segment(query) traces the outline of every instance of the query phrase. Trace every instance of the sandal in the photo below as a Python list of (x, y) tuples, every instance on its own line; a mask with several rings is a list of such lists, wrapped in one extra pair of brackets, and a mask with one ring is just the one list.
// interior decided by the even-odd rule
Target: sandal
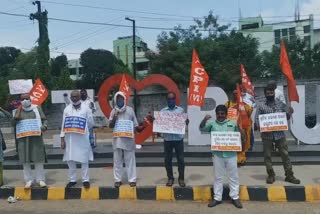
[(178, 182), (180, 187), (185, 187), (186, 185), (183, 179), (179, 179)]
[(117, 188), (119, 188), (122, 184), (122, 182), (115, 182), (114, 186)]
[(173, 185), (174, 181), (173, 179), (168, 179), (168, 183), (167, 181), (166, 186), (171, 187)]
[(129, 183), (130, 187), (136, 187), (136, 182), (131, 182)]

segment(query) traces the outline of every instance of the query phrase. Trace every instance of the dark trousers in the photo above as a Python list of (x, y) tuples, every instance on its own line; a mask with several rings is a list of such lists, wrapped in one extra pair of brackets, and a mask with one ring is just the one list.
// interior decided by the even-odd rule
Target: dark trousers
[(173, 173), (172, 162), (173, 153), (173, 149), (175, 149), (176, 156), (178, 165), (179, 179), (184, 179), (184, 171), (185, 167), (184, 158), (184, 145), (183, 140), (179, 140), (181, 141), (164, 141), (164, 146), (165, 162), (165, 166), (167, 174), (168, 179), (174, 179)]
[(275, 175), (272, 165), (271, 154), (273, 150), (273, 142), (275, 142), (275, 145), (278, 149), (282, 160), (285, 173), (285, 176), (293, 176), (292, 166), (288, 153), (288, 146), (285, 138), (277, 140), (274, 141), (270, 140), (263, 140), (264, 154), (264, 159), (268, 175), (272, 176), (276, 176)]

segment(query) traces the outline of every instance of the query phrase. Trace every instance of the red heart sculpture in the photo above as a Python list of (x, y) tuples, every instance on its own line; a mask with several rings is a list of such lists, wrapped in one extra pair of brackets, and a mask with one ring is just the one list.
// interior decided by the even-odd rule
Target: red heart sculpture
[[(173, 91), (176, 95), (176, 101), (177, 105), (180, 105), (180, 92), (177, 86), (173, 80), (168, 77), (164, 75), (158, 74), (153, 74), (140, 81), (135, 81), (129, 74), (124, 74), (129, 85), (139, 91), (143, 90), (143, 89), (152, 85), (161, 85), (169, 91)], [(109, 96), (110, 92), (115, 86), (120, 85), (123, 74), (115, 74), (104, 81), (99, 90), (98, 95), (98, 99), (100, 107), (105, 116), (109, 118), (112, 108), (109, 103)], [(148, 126), (141, 132), (135, 134), (135, 140), (137, 144), (141, 144), (152, 135), (152, 126)]]

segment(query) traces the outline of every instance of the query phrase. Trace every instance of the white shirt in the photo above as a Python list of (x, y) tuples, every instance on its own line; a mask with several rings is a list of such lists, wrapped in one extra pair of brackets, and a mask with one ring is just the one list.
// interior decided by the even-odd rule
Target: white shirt
[[(113, 149), (121, 149), (129, 151), (131, 151), (135, 150), (135, 140), (134, 138), (120, 137), (114, 137), (113, 140)], [(119, 112), (117, 120), (131, 120), (133, 123), (133, 127), (137, 127), (139, 125), (136, 118), (135, 114), (133, 110), (130, 106), (126, 106), (126, 110), (123, 112)], [(113, 109), (110, 114), (109, 122), (110, 121), (112, 121), (115, 113), (115, 109)]]
[[(60, 137), (65, 137), (65, 141), (66, 145), (65, 147), (63, 161), (74, 161), (82, 163), (88, 163), (89, 160), (93, 162), (93, 154), (91, 146), (89, 140), (89, 133), (88, 129), (93, 127), (94, 122), (93, 120), (92, 111), (85, 105), (81, 104), (80, 109), (75, 109), (73, 105), (69, 104), (65, 109), (63, 115), (62, 128), (61, 132)], [(65, 133), (63, 129), (65, 117), (69, 116), (75, 116), (82, 117), (86, 119), (86, 125), (84, 134), (74, 133)]]
[(90, 109), (92, 110), (92, 114), (93, 113), (96, 111), (96, 107), (93, 101), (88, 97), (87, 99), (83, 101), (83, 100), (80, 101)]

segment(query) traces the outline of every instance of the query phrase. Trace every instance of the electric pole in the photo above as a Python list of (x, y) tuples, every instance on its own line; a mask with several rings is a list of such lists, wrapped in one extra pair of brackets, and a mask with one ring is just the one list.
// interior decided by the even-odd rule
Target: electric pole
[(29, 20), (37, 20), (39, 25), (39, 35), (38, 42), (37, 53), (38, 73), (37, 77), (39, 77), (43, 80), (47, 79), (48, 78), (44, 78), (49, 71), (49, 64), (48, 64), (50, 57), (49, 46), (48, 25), (48, 20), (47, 16), (48, 12), (46, 10), (42, 12), (41, 7), (41, 2), (39, 1), (35, 1), (31, 4), (36, 5), (37, 5), (37, 12), (35, 13), (30, 14), (29, 18), (31, 19)]
[[(130, 17), (126, 17), (125, 20), (131, 21), (133, 25), (133, 47), (132, 45), (133, 51), (133, 65), (132, 63), (133, 69), (133, 74), (135, 81), (136, 79), (136, 41), (135, 24), (135, 20), (133, 19), (128, 18)], [(136, 115), (137, 112), (137, 96), (136, 89), (134, 89), (134, 109)]]

